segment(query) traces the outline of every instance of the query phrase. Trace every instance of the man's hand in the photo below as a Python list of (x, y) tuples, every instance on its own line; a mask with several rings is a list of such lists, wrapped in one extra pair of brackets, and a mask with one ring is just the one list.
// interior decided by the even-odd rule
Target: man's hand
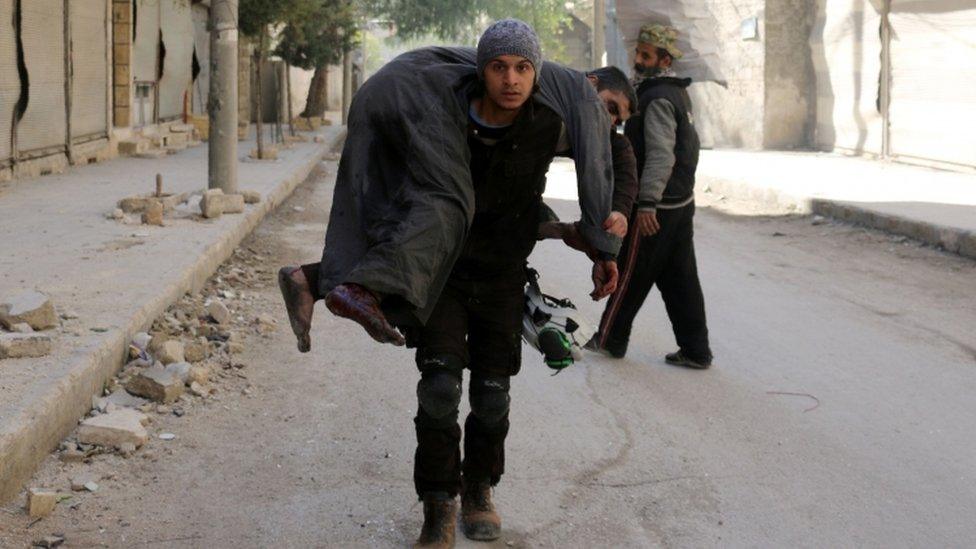
[(616, 260), (598, 260), (594, 262), (592, 273), (592, 278), (594, 285), (594, 290), (590, 295), (596, 302), (612, 294), (616, 289), (618, 281), (618, 272)]
[(660, 231), (660, 225), (656, 217), (656, 211), (651, 210), (649, 211), (638, 211), (635, 220), (635, 224), (638, 237), (644, 237), (651, 236)]
[(628, 229), (628, 225), (627, 218), (621, 213), (613, 210), (603, 224), (603, 229), (608, 232), (620, 238), (624, 238), (626, 236)]

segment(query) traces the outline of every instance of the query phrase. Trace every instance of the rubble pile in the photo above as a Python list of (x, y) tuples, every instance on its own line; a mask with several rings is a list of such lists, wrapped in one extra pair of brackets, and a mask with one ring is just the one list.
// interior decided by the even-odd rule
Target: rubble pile
[[(201, 292), (185, 296), (154, 321), (147, 331), (135, 334), (129, 343), (127, 361), (118, 374), (107, 382), (100, 395), (93, 397), (91, 410), (74, 433), (61, 443), (58, 453), (67, 481), (56, 483), (60, 489), (34, 488), (28, 494), (26, 509), (31, 516), (39, 518), (49, 515), (60, 502), (71, 500), (71, 506), (81, 505), (85, 494), (99, 490), (99, 482), (106, 478), (93, 474), (95, 460), (139, 458), (156, 461), (161, 450), (153, 444), (180, 444), (178, 422), (205, 412), (209, 407), (222, 405), (222, 395), (235, 392), (245, 397), (253, 395), (255, 388), (250, 384), (242, 358), (246, 341), (252, 338), (269, 338), (278, 328), (278, 321), (263, 311), (257, 290), (274, 286), (276, 278), (267, 257), (246, 246), (235, 251), (233, 260), (220, 267)], [(15, 325), (25, 317), (0, 314), (0, 323)], [(41, 324), (50, 323), (50, 315), (36, 314)], [(41, 300), (33, 299), (32, 303), (42, 304)]]
[(210, 219), (217, 218), (224, 214), (237, 214), (245, 212), (245, 204), (258, 204), (263, 197), (256, 191), (242, 191), (241, 193), (225, 194), (219, 189), (210, 189), (193, 193), (163, 193), (162, 175), (157, 174), (156, 187), (155, 192), (149, 194), (129, 196), (120, 200), (113, 211), (106, 214), (106, 218), (130, 225), (146, 225), (165, 226), (165, 218), (169, 218)]

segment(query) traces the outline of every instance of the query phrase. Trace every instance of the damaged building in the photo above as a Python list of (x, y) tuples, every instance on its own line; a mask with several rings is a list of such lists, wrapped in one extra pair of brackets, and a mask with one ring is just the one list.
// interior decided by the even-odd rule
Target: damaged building
[[(197, 137), (206, 139), (210, 65), (209, 0), (0, 0), (0, 181), (60, 172), (70, 165), (81, 165), (122, 155), (153, 155), (181, 149)], [(313, 72), (285, 66), (280, 60), (269, 60), (263, 84), (265, 121), (272, 121), (287, 113), (286, 90), (290, 88), (294, 110), (301, 113)], [(239, 117), (244, 137), (255, 110), (256, 83), (252, 82), (252, 48), (242, 39), (239, 54)], [(335, 110), (341, 107), (341, 67), (329, 68), (328, 105)], [(288, 70), (290, 87), (275, 78)]]
[[(137, 154), (152, 148), (179, 148), (192, 138), (185, 122), (206, 118), (209, 83), (209, 0), (0, 0), (0, 180), (62, 171), (68, 166), (108, 159), (120, 154)], [(242, 47), (242, 94), (248, 94), (249, 53)], [(249, 119), (249, 102), (242, 101), (242, 119)], [(171, 131), (176, 124), (182, 127), (180, 132)]]
[(970, 171), (976, 168), (976, 150), (971, 139), (958, 137), (960, 130), (976, 124), (976, 42), (976, 2), (967, 0), (607, 0), (607, 52), (610, 63), (630, 68), (636, 27), (657, 17), (707, 39), (703, 51), (723, 73), (723, 82), (699, 82), (690, 88), (696, 107), (696, 122), (704, 142), (711, 146), (729, 148), (830, 151)]

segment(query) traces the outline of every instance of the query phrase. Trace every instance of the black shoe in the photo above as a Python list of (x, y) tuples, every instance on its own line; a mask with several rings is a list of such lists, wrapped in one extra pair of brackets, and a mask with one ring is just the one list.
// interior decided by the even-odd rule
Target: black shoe
[(712, 357), (710, 356), (703, 359), (694, 359), (688, 356), (683, 351), (679, 350), (676, 352), (665, 355), (665, 360), (668, 364), (702, 370), (707, 369), (712, 366)]
[(584, 349), (617, 359), (620, 359), (624, 357), (626, 353), (626, 346), (621, 347), (610, 344), (606, 346), (600, 346), (599, 341), (600, 335), (598, 334), (592, 337), (583, 347)]

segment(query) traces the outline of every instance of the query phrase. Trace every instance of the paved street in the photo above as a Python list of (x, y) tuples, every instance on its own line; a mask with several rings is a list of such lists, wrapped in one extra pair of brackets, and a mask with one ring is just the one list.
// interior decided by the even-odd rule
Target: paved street
[[(873, 547), (972, 546), (976, 541), (976, 436), (976, 263), (873, 231), (800, 217), (768, 216), (747, 205), (710, 195), (699, 199), (696, 241), (716, 364), (704, 373), (665, 366), (662, 356), (673, 349), (673, 337), (656, 290), (641, 313), (627, 359), (615, 360), (593, 355), (554, 378), (533, 350), (524, 348), (523, 371), (513, 382), (512, 428), (508, 443), (507, 474), (494, 494), (503, 518), (503, 537), (489, 547)], [(267, 310), (282, 321), (270, 337), (247, 336), (240, 378), (225, 382), (217, 400), (200, 401), (183, 417), (155, 413), (150, 433), (176, 433), (175, 441), (153, 440), (131, 458), (98, 455), (91, 464), (62, 464), (52, 455), (31, 484), (68, 490), (69, 479), (83, 471), (100, 472), (98, 492), (75, 496), (75, 509), (63, 502), (52, 517), (32, 525), (18, 500), (0, 511), (0, 546), (23, 546), (50, 533), (63, 533), (68, 547), (399, 547), (411, 543), (420, 529), (421, 513), (411, 482), (416, 372), (410, 351), (373, 344), (357, 326), (318, 309), (310, 355), (297, 353), (273, 280), (272, 268), (253, 286), (235, 289), (255, 296), (245, 315)], [(336, 165), (328, 162), (323, 173), (307, 182), (243, 244), (274, 266), (318, 259)], [(589, 265), (583, 256), (555, 243), (542, 243), (532, 258), (547, 292), (571, 297), (595, 324), (603, 305), (589, 302)], [(561, 163), (553, 172), (551, 205), (568, 220), (576, 212), (569, 191), (572, 176)]]

